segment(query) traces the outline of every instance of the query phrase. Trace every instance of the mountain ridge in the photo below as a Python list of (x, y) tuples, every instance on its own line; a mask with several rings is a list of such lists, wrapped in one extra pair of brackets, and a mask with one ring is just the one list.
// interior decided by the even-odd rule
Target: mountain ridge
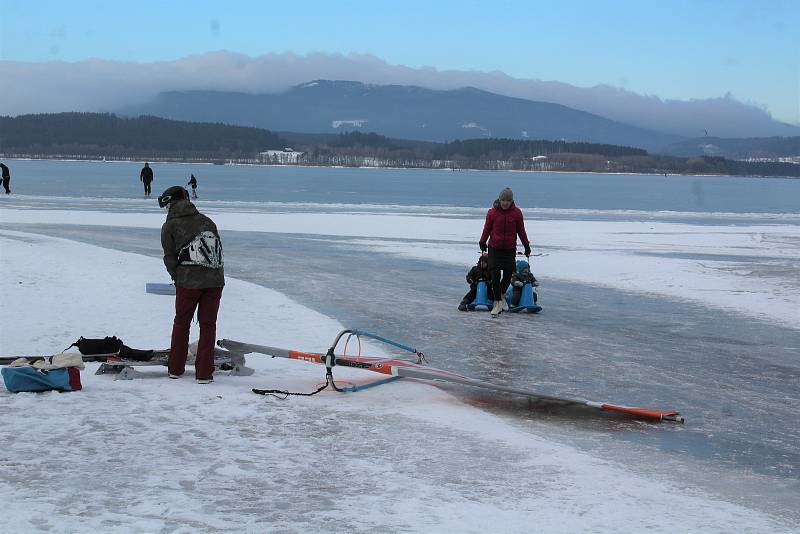
[(376, 132), (389, 137), (441, 142), (467, 138), (494, 137), (529, 139), (547, 139), (635, 146), (654, 151), (683, 138), (625, 124), (559, 104), (540, 102), (500, 95), (475, 87), (442, 90), (396, 84), (370, 84), (349, 80), (330, 80), (318, 79), (299, 84), (279, 93), (253, 93), (199, 90), (162, 92), (146, 104), (118, 109), (117, 113), (128, 115), (145, 114), (180, 120), (220, 122), (285, 131), (324, 133), (334, 133), (351, 130)]
[(582, 87), (561, 81), (514, 77), (498, 70), (488, 71), (441, 69), (434, 67), (417, 68), (391, 63), (371, 54), (310, 53), (305, 55), (288, 52), (253, 56), (222, 50), (189, 55), (174, 60), (142, 63), (95, 59), (72, 62), (52, 61), (39, 63), (0, 60), (0, 88), (4, 98), (0, 99), (0, 114), (13, 115), (70, 110), (102, 112), (115, 110), (133, 103), (144, 103), (160, 92), (180, 90), (218, 90), (251, 93), (276, 93), (313, 79), (343, 79), (378, 84), (412, 85), (433, 89), (449, 89), (472, 86), (501, 95), (537, 101), (556, 103), (623, 123), (687, 138), (708, 134), (726, 138), (789, 136), (800, 136), (800, 119), (794, 123), (775, 119), (764, 107), (739, 100), (729, 92), (719, 96), (687, 98), (683, 100), (642, 93), (607, 84)]

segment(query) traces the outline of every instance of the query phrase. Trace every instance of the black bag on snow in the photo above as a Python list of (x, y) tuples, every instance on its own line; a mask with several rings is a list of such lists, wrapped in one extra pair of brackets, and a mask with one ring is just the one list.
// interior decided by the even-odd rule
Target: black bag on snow
[(153, 350), (147, 350), (133, 349), (123, 344), (119, 350), (118, 356), (123, 359), (137, 361), (148, 361), (152, 360), (155, 354)]
[(92, 355), (117, 353), (123, 345), (123, 342), (115, 336), (102, 338), (85, 338), (81, 337), (66, 349), (76, 346), (82, 355)]

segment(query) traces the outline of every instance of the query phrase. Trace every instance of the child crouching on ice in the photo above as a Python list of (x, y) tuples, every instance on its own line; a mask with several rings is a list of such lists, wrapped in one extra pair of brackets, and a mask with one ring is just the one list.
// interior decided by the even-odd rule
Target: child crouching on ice
[(511, 284), (513, 288), (511, 303), (512, 306), (517, 306), (520, 300), (523, 286), (527, 283), (531, 283), (535, 287), (539, 287), (539, 282), (530, 271), (530, 267), (528, 262), (524, 260), (518, 260), (516, 263), (516, 269), (511, 278)]
[(492, 292), (492, 287), (490, 273), (488, 265), (488, 259), (486, 255), (481, 255), (476, 265), (471, 268), (466, 276), (466, 280), (470, 285), (470, 289), (464, 297), (458, 307), (459, 311), (468, 311), (468, 306), (475, 298), (477, 294), (477, 287), (478, 281), (482, 279), (486, 282), (488, 295), (490, 302), (494, 300)]

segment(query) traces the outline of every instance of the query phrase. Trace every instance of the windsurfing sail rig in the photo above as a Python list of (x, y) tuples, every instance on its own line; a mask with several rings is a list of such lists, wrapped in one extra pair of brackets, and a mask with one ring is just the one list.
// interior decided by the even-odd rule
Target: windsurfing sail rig
[[(245, 343), (233, 340), (225, 339), (216, 342), (219, 346), (233, 352), (246, 353), (256, 353), (325, 365), (328, 369), (328, 376), (332, 376), (330, 370), (336, 365), (366, 370), (397, 377), (454, 383), (526, 397), (533, 400), (562, 405), (571, 405), (622, 413), (638, 418), (656, 421), (669, 421), (683, 423), (684, 419), (679, 412), (672, 410), (641, 408), (577, 398), (556, 396), (470, 378), (456, 373), (423, 365), (425, 359), (424, 354), (417, 350), (370, 333), (354, 330), (342, 330), (326, 354), (287, 349), (262, 345)], [(397, 358), (339, 355), (334, 355), (334, 351), (339, 341), (346, 334), (370, 337), (396, 346), (417, 354), (418, 361), (414, 362)]]

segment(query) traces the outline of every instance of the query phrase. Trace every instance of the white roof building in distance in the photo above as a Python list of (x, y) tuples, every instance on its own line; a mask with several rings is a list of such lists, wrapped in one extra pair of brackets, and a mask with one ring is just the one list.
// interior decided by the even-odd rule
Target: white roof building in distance
[(292, 164), (296, 164), (301, 156), (305, 154), (304, 152), (294, 151), (291, 147), (287, 147), (281, 150), (269, 150), (261, 152), (259, 154), (262, 160), (268, 163)]

